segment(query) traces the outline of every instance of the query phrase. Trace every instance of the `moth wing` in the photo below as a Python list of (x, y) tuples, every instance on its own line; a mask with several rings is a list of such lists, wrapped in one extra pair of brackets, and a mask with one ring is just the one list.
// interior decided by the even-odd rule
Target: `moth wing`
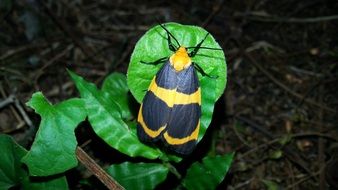
[(170, 149), (180, 154), (187, 154), (191, 153), (195, 146), (197, 142), (198, 135), (200, 126), (201, 108), (201, 93), (199, 85), (199, 81), (195, 70), (193, 66), (191, 66), (183, 71), (178, 75), (177, 92), (178, 93), (184, 94), (184, 96), (176, 96), (176, 98), (183, 98), (181, 99), (176, 99), (174, 102), (180, 103), (174, 105), (170, 113), (170, 117), (168, 122), (166, 131), (163, 136), (163, 139), (169, 148)]
[(168, 62), (162, 66), (162, 67), (153, 79), (145, 96), (141, 105), (138, 117), (137, 133), (140, 140), (144, 142), (153, 142), (158, 140), (166, 127), (168, 122), (171, 109), (166, 102), (156, 95), (160, 88), (163, 90), (170, 90), (174, 89), (177, 82), (176, 73), (173, 71)]

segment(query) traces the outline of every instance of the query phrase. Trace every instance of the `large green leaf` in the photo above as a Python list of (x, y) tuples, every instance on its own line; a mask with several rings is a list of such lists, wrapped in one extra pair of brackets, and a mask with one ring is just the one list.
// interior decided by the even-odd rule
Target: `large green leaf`
[[(152, 79), (161, 67), (161, 65), (157, 65), (157, 66), (141, 63), (141, 61), (148, 62), (152, 62), (160, 58), (170, 56), (173, 52), (169, 51), (167, 40), (167, 34), (159, 25), (152, 28), (138, 41), (132, 54), (128, 70), (127, 77), (128, 85), (132, 93), (139, 103), (141, 102)], [(215, 102), (221, 95), (225, 89), (226, 79), (226, 65), (223, 51), (206, 49), (200, 49), (195, 57), (192, 58), (193, 62), (197, 63), (207, 73), (214, 76), (218, 76), (218, 78), (214, 79), (203, 76), (198, 72), (198, 75), (200, 82), (202, 94), (202, 108), (201, 127), (199, 135), (199, 140), (201, 139), (210, 123)], [(207, 31), (202, 28), (195, 26), (183, 25), (175, 23), (166, 23), (165, 26), (175, 37), (179, 41), (182, 46), (189, 47), (195, 46), (204, 38), (207, 33)], [(201, 46), (205, 47), (216, 48), (221, 48), (219, 45), (211, 35), (209, 35)]]
[(40, 91), (32, 95), (31, 100), (26, 104), (33, 108), (41, 117), (41, 122), (33, 144), (30, 151), (28, 153), (22, 160), (28, 167), (31, 175), (41, 176), (45, 176), (60, 173), (77, 166), (77, 159), (75, 153), (77, 143), (74, 131), (78, 124), (85, 119), (86, 115), (84, 107), (84, 103), (81, 99), (75, 98), (67, 100), (53, 106), (44, 97)]
[(1, 152), (0, 157), (0, 189), (8, 189), (13, 186), (17, 187), (21, 187), (21, 189), (33, 190), (54, 189), (68, 189), (68, 187), (66, 179), (64, 175), (50, 177), (46, 178), (32, 178), (28, 176), (28, 173), (20, 161), (25, 154), (27, 154), (27, 151), (16, 143), (12, 138), (6, 135), (0, 135), (0, 148)]
[(22, 189), (27, 190), (67, 190), (68, 188), (68, 186), (66, 178), (63, 174), (61, 177), (55, 176), (44, 178), (46, 177), (40, 178), (42, 177), (25, 177), (23, 181), (22, 182)]
[(0, 134), (0, 148), (1, 152), (0, 157), (0, 189), (7, 189), (17, 184), (21, 181), (23, 177), (27, 175), (27, 171), (26, 173), (22, 168), (22, 163), (20, 162), (21, 158), (28, 152), (26, 150), (14, 142), (12, 138), (8, 136)]
[(127, 85), (127, 80), (125, 75), (121, 73), (111, 73), (104, 81), (102, 87), (102, 91), (107, 92), (110, 96), (110, 98), (114, 100), (119, 106), (122, 114), (123, 119), (131, 119), (132, 115), (129, 106), (129, 102), (128, 95), (129, 89)]
[(113, 165), (108, 168), (108, 173), (113, 177), (123, 186), (128, 190), (132, 190), (136, 189), (138, 190), (142, 190), (155, 189), (156, 185), (164, 181), (168, 173), (168, 168), (161, 164), (153, 163), (135, 163), (126, 162), (117, 165)]
[(69, 72), (76, 86), (80, 93), (82, 98), (85, 102), (85, 107), (87, 111), (89, 120), (96, 134), (104, 140), (107, 144), (123, 153), (133, 157), (138, 156), (142, 156), (146, 158), (153, 159), (157, 158), (163, 154), (159, 149), (154, 149), (141, 143), (138, 139), (134, 131), (129, 129), (127, 125), (122, 119), (120, 107), (110, 96), (110, 94), (103, 91), (98, 90), (94, 84), (87, 82), (81, 77), (70, 71)]
[(232, 154), (228, 154), (221, 156), (209, 157), (205, 157), (202, 161), (202, 163), (198, 162), (196, 162), (189, 168), (186, 176), (183, 181), (183, 185), (188, 189), (205, 189), (206, 187), (209, 189), (215, 189), (219, 183), (223, 180), (231, 164), (234, 154), (230, 153)]

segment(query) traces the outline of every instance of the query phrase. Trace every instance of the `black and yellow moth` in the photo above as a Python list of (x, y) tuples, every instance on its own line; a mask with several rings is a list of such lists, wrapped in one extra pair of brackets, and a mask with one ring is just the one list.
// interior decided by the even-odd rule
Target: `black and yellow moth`
[[(195, 56), (200, 49), (216, 49), (201, 46), (209, 33), (194, 47), (187, 47), (181, 46), (177, 39), (166, 29), (164, 25), (160, 24), (167, 34), (168, 47), (174, 53), (170, 56), (161, 58), (153, 62), (149, 63), (141, 62), (147, 64), (155, 64), (164, 63), (152, 80), (140, 107), (138, 116), (137, 135), (142, 142), (151, 143), (161, 142), (171, 150), (179, 154), (186, 155), (191, 153), (194, 149), (196, 145), (200, 128), (201, 106), (201, 90), (196, 70), (204, 76), (212, 77), (206, 74), (198, 64), (194, 63), (191, 58)], [(175, 45), (172, 41), (172, 38), (176, 43)], [(192, 49), (189, 53), (187, 49)]]

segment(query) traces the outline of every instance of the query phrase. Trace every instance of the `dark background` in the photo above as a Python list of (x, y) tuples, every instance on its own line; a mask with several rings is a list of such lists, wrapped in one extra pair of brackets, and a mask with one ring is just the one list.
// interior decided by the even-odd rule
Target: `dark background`
[[(224, 50), (227, 59), (228, 81), (225, 93), (216, 104), (213, 121), (205, 137), (188, 161), (195, 161), (207, 154), (222, 154), (236, 151), (235, 160), (225, 180), (220, 184), (219, 189), (267, 189), (272, 182), (282, 189), (319, 189), (338, 188), (338, 150), (337, 146), (338, 70), (338, 2), (334, 0), (307, 0), (295, 1), (289, 0), (275, 1), (271, 0), (187, 1), (149, 1), (127, 0), (110, 1), (62, 0), (58, 1), (18, 0), (0, 0), (0, 90), (2, 103), (7, 97), (15, 97), (19, 105), (9, 104), (0, 108), (0, 132), (12, 135), (21, 144), (28, 148), (31, 143), (40, 119), (24, 105), (35, 91), (42, 91), (53, 104), (78, 95), (65, 69), (68, 68), (99, 85), (107, 74), (115, 71), (126, 73), (130, 55), (136, 42), (147, 30), (160, 21), (202, 26), (212, 34)], [(111, 149), (96, 137), (85, 124), (77, 129), (79, 143), (87, 143), (85, 148), (96, 160), (103, 167), (113, 163), (124, 161), (128, 158)], [(75, 189), (98, 188), (105, 188), (82, 167), (68, 172), (70, 187)], [(172, 175), (160, 188), (174, 188), (178, 181)], [(34, 123), (30, 125), (20, 114), (20, 106)], [(79, 182), (83, 179), (98, 185), (93, 186)]]

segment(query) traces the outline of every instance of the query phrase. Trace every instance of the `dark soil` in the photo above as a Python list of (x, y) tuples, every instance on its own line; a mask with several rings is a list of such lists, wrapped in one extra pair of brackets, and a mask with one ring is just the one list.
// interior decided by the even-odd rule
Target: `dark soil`
[[(295, 190), (314, 189), (338, 189), (338, 116), (338, 0), (269, 1), (261, 0), (239, 1), (234, 0), (202, 1), (139, 1), (135, 0), (113, 1), (84, 1), (1, 0), (0, 5), (0, 83), (1, 103), (12, 95), (18, 102), (0, 107), (0, 132), (11, 135), (22, 145), (29, 149), (41, 118), (24, 105), (35, 91), (42, 91), (51, 102), (56, 103), (71, 97), (78, 96), (76, 89), (65, 69), (71, 69), (88, 80), (100, 85), (106, 75), (112, 72), (126, 73), (130, 55), (136, 42), (144, 33), (159, 22), (175, 22), (203, 27), (211, 33), (223, 48), (227, 58), (228, 78), (226, 90), (216, 105), (213, 121), (204, 139), (195, 154), (200, 158), (211, 150), (218, 155), (236, 151), (235, 160), (225, 180), (220, 184), (219, 189), (275, 189), (291, 189)], [(84, 124), (76, 130), (80, 144), (90, 141), (84, 149), (103, 167), (129, 159), (108, 147), (95, 136)], [(81, 180), (88, 179), (98, 189), (106, 188), (82, 168), (68, 172), (68, 181), (72, 189), (87, 189)], [(176, 178), (171, 176), (160, 187), (174, 188)], [(22, 116), (18, 107), (23, 108), (33, 124), (31, 126)]]

